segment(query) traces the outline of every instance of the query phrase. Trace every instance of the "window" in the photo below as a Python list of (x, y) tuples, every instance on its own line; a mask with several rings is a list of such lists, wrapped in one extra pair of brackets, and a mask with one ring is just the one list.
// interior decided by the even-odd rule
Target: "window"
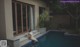
[(23, 9), (22, 13), (23, 11), (23, 30), (25, 33), (27, 25), (25, 24), (27, 24), (26, 19), (27, 21), (26, 17), (27, 19), (26, 15), (27, 11), (26, 13), (26, 4), (23, 4), (22, 8), (23, 6), (22, 10)]
[(34, 11), (35, 13), (34, 9), (34, 5), (27, 4), (27, 9), (28, 21), (28, 27), (29, 31), (36, 29), (35, 28), (35, 18)]
[(45, 15), (44, 17), (45, 13), (45, 8), (41, 7), (39, 7), (39, 27), (42, 28), (40, 27), (45, 27), (45, 19), (44, 21)]
[(21, 33), (22, 31), (22, 18), (21, 11), (22, 7), (21, 9), (21, 4), (19, 3), (15, 4), (17, 5), (17, 24), (18, 28), (17, 26), (18, 30), (18, 33)]
[(41, 7), (39, 7), (39, 15), (43, 14), (45, 12), (45, 8)]
[(14, 1), (12, 3), (12, 10), (13, 14), (12, 12), (13, 16), (13, 27), (14, 35), (17, 35), (28, 31), (36, 29), (35, 28), (35, 20), (34, 9), (34, 5), (32, 5), (20, 2)]
[(28, 28), (30, 32), (31, 28), (31, 12), (30, 14), (31, 10), (30, 12), (30, 7), (31, 6), (27, 5), (27, 10), (28, 22)]
[(12, 2), (12, 6), (13, 18), (13, 27), (14, 35), (21, 34), (19, 33), (27, 32), (28, 31), (27, 20), (27, 10), (26, 12), (27, 8), (27, 5), (25, 3), (17, 2)]
[(15, 13), (15, 3), (12, 3), (12, 8), (13, 6), (12, 10), (13, 14), (12, 12), (13, 16), (13, 30), (16, 31), (16, 20), (15, 16), (16, 18)]

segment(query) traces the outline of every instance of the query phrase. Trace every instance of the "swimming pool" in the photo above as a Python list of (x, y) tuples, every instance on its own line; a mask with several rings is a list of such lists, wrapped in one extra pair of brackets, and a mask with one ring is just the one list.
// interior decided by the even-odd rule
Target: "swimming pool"
[(80, 36), (74, 36), (68, 35), (64, 35), (64, 32), (54, 32), (52, 31), (38, 38), (39, 42), (33, 45), (31, 42), (21, 47), (80, 47)]

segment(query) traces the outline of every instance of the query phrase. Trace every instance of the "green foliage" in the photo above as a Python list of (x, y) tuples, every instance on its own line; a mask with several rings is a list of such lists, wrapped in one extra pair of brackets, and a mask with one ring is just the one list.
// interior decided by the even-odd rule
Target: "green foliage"
[(39, 26), (41, 27), (45, 27), (45, 23), (48, 19), (49, 17), (49, 13), (46, 11), (40, 15), (39, 20)]

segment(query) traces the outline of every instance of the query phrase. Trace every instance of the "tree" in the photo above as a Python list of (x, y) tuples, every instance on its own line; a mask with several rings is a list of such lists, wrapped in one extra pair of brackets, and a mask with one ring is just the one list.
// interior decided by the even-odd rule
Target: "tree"
[(80, 8), (79, 10), (80, 6), (80, 3), (64, 3), (66, 4), (62, 4), (62, 7), (64, 11), (66, 11), (67, 14), (75, 20), (75, 28), (76, 32), (78, 30), (78, 26), (79, 22), (78, 24), (79, 21), (78, 21), (80, 17)]

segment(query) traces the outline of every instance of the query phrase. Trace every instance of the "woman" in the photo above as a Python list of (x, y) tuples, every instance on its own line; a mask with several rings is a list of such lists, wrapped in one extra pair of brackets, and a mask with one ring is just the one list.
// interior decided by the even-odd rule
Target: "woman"
[(33, 41), (34, 42), (38, 42), (38, 40), (34, 37), (33, 32), (30, 31), (28, 34), (28, 39)]
[(33, 47), (37, 47), (38, 43), (38, 40), (34, 37), (33, 32), (30, 31), (28, 34), (28, 39), (32, 41), (32, 44), (29, 46)]

